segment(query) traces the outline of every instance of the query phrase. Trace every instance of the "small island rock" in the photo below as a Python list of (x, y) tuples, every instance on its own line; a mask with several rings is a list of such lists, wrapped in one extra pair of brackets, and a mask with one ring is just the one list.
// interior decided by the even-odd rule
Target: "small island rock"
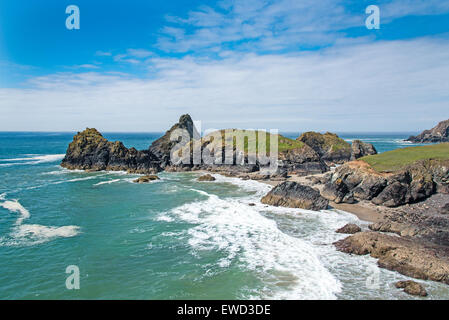
[(133, 181), (133, 182), (138, 183), (148, 183), (152, 181), (159, 180), (159, 177), (155, 175), (147, 175), (145, 176), (139, 177), (139, 178)]
[(346, 225), (336, 231), (337, 233), (350, 234), (354, 234), (360, 232), (361, 232), (361, 228), (358, 225), (354, 224), (346, 224)]
[(288, 181), (280, 184), (270, 191), (267, 195), (262, 198), (261, 202), (264, 204), (294, 208), (298, 208), (317, 211), (327, 209), (328, 205), (328, 200), (323, 198), (318, 191), (308, 186), (305, 186), (292, 181)]
[(209, 174), (205, 174), (207, 175), (204, 175), (198, 178), (198, 181), (204, 182), (215, 181), (216, 179), (211, 175)]
[(395, 283), (395, 287), (404, 289), (404, 293), (405, 292), (411, 295), (420, 296), (424, 297), (428, 295), (424, 287), (420, 284), (416, 282), (411, 280), (406, 280), (408, 281), (400, 281)]

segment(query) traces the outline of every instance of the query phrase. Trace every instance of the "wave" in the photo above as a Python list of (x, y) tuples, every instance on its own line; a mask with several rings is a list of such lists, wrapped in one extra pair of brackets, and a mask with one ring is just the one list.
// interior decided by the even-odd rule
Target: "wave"
[[(24, 220), (29, 219), (31, 215), (29, 211), (22, 206), (18, 200), (6, 200), (0, 204), (0, 206), (8, 210), (13, 213), (18, 213), (20, 214), (15, 223), (15, 225), (8, 236), (0, 238), (0, 245), (7, 246), (26, 246), (40, 244), (56, 238), (61, 238), (73, 237), (79, 234), (80, 230), (80, 227), (71, 225), (58, 227), (54, 226), (46, 226), (35, 224), (23, 224)], [(1, 194), (0, 200), (5, 200), (4, 194)]]
[(0, 164), (0, 166), (5, 166), (26, 165), (32, 165), (44, 163), (49, 163), (58, 161), (63, 159), (65, 155), (66, 154), (52, 154), (48, 155), (40, 155), (31, 157), (19, 158), (4, 159), (0, 159), (0, 162), (5, 162), (7, 163)]
[(92, 186), (97, 186), (105, 184), (109, 184), (121, 181), (121, 179), (112, 179), (114, 180), (103, 181), (95, 184)]
[(276, 221), (265, 217), (255, 208), (235, 199), (221, 199), (217, 196), (194, 190), (208, 196), (207, 200), (186, 204), (171, 210), (161, 217), (174, 217), (195, 225), (187, 231), (189, 238), (188, 243), (194, 255), (200, 255), (204, 251), (218, 251), (224, 256), (217, 261), (217, 268), (225, 268), (232, 264), (237, 264), (241, 267), (256, 273), (265, 285), (264, 290), (252, 293), (255, 298), (272, 299), (335, 299), (337, 294), (341, 289), (341, 285), (337, 279), (333, 277), (320, 260), (317, 251), (314, 246), (301, 239), (294, 237), (282, 232), (278, 227)]
[(19, 217), (16, 221), (16, 225), (20, 225), (26, 219), (30, 218), (30, 214), (28, 210), (23, 207), (17, 200), (12, 200), (14, 201), (6, 201), (2, 203), (0, 203), (0, 206), (14, 213), (20, 213)]

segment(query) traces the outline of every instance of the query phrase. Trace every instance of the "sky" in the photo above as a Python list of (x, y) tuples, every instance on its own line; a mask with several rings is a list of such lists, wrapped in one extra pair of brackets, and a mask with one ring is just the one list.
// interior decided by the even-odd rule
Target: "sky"
[[(379, 132), (418, 131), (432, 127), (438, 122), (449, 118), (449, 0), (229, 0), (211, 1), (189, 0), (95, 0), (1, 0), (0, 5), (0, 131), (80, 131), (87, 127), (95, 127), (101, 131), (154, 132), (166, 131), (185, 112), (202, 123), (202, 129), (229, 128), (259, 129), (301, 132), (310, 130), (345, 132)], [(69, 30), (66, 26), (66, 7), (74, 4), (80, 9), (80, 28)], [(367, 29), (365, 22), (369, 15), (365, 10), (370, 4), (380, 8), (380, 29)]]

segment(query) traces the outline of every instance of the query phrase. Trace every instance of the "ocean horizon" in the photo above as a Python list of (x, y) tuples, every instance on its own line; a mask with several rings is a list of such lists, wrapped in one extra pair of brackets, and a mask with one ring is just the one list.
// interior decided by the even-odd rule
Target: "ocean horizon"
[[(369, 224), (349, 213), (339, 210), (313, 211), (267, 206), (260, 203), (260, 198), (272, 188), (269, 184), (213, 174), (217, 181), (201, 183), (197, 181), (199, 173), (159, 173), (160, 181), (143, 185), (132, 183), (139, 175), (108, 171), (90, 172), (66, 170), (59, 165), (74, 133), (54, 133), (0, 132), (0, 276), (0, 299), (388, 299), (415, 299), (394, 287), (393, 282), (410, 278), (377, 266), (376, 259), (366, 256), (351, 256), (336, 250), (332, 243), (345, 237), (334, 230), (348, 223), (357, 223), (365, 230)], [(393, 134), (350, 133), (339, 136), (347, 141), (358, 139), (372, 143), (381, 152), (414, 145), (404, 141), (411, 133)], [(103, 136), (112, 141), (122, 141), (127, 147), (146, 148), (163, 133), (107, 133)], [(424, 280), (430, 299), (449, 299), (448, 285)], [(79, 266), (81, 290), (66, 290), (66, 268), (71, 265)], [(378, 285), (372, 286), (369, 281), (374, 276), (379, 278)], [(299, 134), (285, 133), (288, 137), (296, 138)]]

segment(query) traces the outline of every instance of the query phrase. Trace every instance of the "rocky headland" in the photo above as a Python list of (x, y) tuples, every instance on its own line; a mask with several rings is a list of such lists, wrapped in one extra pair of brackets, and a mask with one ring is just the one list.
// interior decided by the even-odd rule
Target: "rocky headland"
[(416, 136), (411, 136), (406, 140), (415, 143), (432, 143), (449, 142), (449, 119), (438, 123), (433, 129), (423, 131), (422, 133)]
[[(170, 172), (196, 171), (205, 173), (198, 181), (214, 181), (213, 173), (245, 179), (252, 179), (271, 184), (274, 188), (260, 200), (263, 204), (319, 211), (330, 207), (354, 213), (364, 220), (373, 222), (369, 227), (370, 231), (363, 231), (356, 225), (347, 225), (336, 232), (351, 234), (334, 244), (339, 251), (360, 255), (369, 254), (378, 259), (378, 266), (396, 271), (411, 277), (449, 283), (449, 142), (427, 146), (406, 148), (378, 154), (373, 145), (356, 140), (350, 144), (332, 133), (307, 132), (295, 139), (263, 132), (229, 129), (217, 131), (200, 138), (189, 115), (184, 115), (169, 131), (145, 150), (128, 149), (120, 142), (110, 142), (94, 129), (88, 129), (75, 135), (61, 164), (64, 168), (94, 171), (103, 170), (122, 170), (149, 176), (163, 170)], [(278, 142), (276, 171), (269, 170), (269, 164), (256, 161), (250, 164), (249, 160), (262, 153), (269, 156), (270, 148), (260, 151), (257, 143), (261, 137), (266, 134), (266, 140)], [(444, 138), (448, 134), (443, 121), (430, 135)], [(399, 284), (404, 290), (423, 295), (423, 291), (412, 283)], [(429, 132), (414, 141), (429, 142)], [(247, 143), (237, 144), (234, 139), (245, 135)], [(171, 138), (180, 128), (184, 134), (175, 139)], [(141, 177), (135, 181), (141, 183), (154, 180)], [(207, 154), (206, 158), (200, 157), (199, 163), (197, 154)], [(183, 161), (174, 162), (174, 157)]]

